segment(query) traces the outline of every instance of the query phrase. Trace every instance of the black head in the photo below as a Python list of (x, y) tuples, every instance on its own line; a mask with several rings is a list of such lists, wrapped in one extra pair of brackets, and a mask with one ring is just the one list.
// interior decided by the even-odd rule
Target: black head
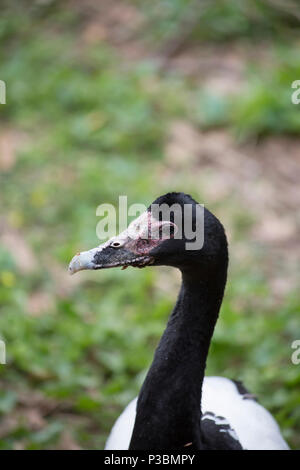
[(188, 194), (172, 192), (159, 197), (150, 205), (147, 211), (130, 224), (126, 230), (102, 245), (86, 252), (80, 253), (74, 257), (70, 264), (69, 269), (71, 273), (84, 269), (101, 269), (120, 266), (125, 267), (129, 266), (140, 267), (151, 265), (163, 265), (176, 267), (184, 271), (194, 270), (196, 266), (199, 274), (208, 275), (223, 266), (227, 267), (227, 243), (223, 227), (217, 218), (209, 211), (198, 203)]
[[(156, 205), (160, 208), (159, 217), (162, 221), (166, 220), (174, 224), (171, 237), (160, 244), (151, 251), (151, 255), (155, 257), (155, 264), (172, 266), (180, 268), (182, 270), (202, 266), (206, 273), (208, 267), (212, 270), (214, 266), (219, 264), (220, 260), (227, 260), (227, 243), (225, 233), (222, 225), (216, 217), (207, 209), (204, 206), (200, 205), (188, 194), (172, 192), (158, 198), (152, 204), (148, 209), (155, 212)], [(162, 209), (166, 207), (165, 211)]]

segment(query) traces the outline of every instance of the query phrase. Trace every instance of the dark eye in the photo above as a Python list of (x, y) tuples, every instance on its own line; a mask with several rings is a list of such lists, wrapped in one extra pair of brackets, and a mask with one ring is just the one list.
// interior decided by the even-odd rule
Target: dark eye
[(114, 241), (116, 242), (112, 242), (110, 246), (114, 248), (118, 248), (123, 244), (119, 241)]

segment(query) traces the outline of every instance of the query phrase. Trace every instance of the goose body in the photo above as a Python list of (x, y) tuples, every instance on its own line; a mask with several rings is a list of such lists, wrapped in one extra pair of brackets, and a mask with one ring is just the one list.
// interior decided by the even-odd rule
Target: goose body
[[(272, 415), (253, 398), (247, 394), (241, 392), (234, 381), (223, 377), (212, 377), (204, 377), (202, 392), (202, 424), (212, 425), (213, 432), (212, 441), (212, 445), (217, 444), (220, 439), (222, 440), (226, 434), (240, 444), (242, 449), (253, 450), (288, 450), (288, 446), (282, 437), (278, 426)], [(116, 421), (106, 442), (105, 450), (128, 450), (134, 425), (136, 413), (137, 397), (129, 403)]]
[[(151, 365), (138, 397), (131, 402), (117, 420), (106, 443), (106, 449), (115, 450), (127, 449), (134, 450), (172, 450), (240, 449), (288, 449), (276, 422), (267, 410), (263, 408), (241, 384), (222, 377), (204, 377), (207, 355), (222, 301), (227, 277), (228, 253), (225, 231), (217, 218), (205, 208), (199, 225), (199, 206), (190, 196), (183, 193), (169, 193), (155, 200), (148, 210), (129, 225), (128, 229), (102, 245), (85, 252), (77, 254), (70, 263), (69, 269), (71, 273), (84, 269), (101, 269), (119, 266), (125, 267), (130, 266), (138, 267), (166, 265), (179, 269), (182, 275), (182, 282), (178, 298), (156, 351)], [(200, 232), (204, 234), (203, 243), (191, 245)], [(164, 208), (158, 215), (155, 211), (156, 207)]]

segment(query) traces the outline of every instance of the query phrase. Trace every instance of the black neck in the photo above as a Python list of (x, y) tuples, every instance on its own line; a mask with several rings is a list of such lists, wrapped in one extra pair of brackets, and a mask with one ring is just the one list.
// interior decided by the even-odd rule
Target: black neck
[(200, 427), (201, 413), (201, 391), (209, 346), (223, 296), (226, 279), (226, 269), (221, 269), (218, 274), (210, 279), (203, 279), (194, 272), (183, 272), (181, 289), (175, 306), (155, 354), (153, 362), (144, 383), (139, 396), (135, 424), (129, 449), (174, 449), (183, 448), (187, 444), (193, 443), (193, 448), (201, 449), (201, 431)]

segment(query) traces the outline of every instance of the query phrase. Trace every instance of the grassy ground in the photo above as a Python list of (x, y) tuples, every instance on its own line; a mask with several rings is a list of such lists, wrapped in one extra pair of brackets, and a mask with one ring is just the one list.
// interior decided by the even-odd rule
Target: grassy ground
[(217, 213), (226, 226), (231, 246), (230, 280), (208, 360), (208, 373), (241, 379), (276, 416), (291, 447), (300, 447), (300, 368), (291, 362), (291, 342), (300, 338), (298, 285), (299, 239), (299, 145), (300, 117), (298, 108), (290, 103), (291, 83), (300, 77), (297, 37), (293, 31), (298, 20), (291, 13), (268, 6), (267, 16), (258, 10), (257, 2), (245, 2), (255, 10), (239, 10), (240, 2), (212, 2), (191, 25), (191, 2), (156, 2), (150, 16), (146, 2), (122, 2), (108, 9), (100, 2), (87, 1), (85, 8), (78, 2), (25, 2), (20, 11), (11, 1), (0, 20), (0, 79), (7, 83), (7, 105), (0, 105), (0, 336), (7, 344), (7, 364), (0, 367), (0, 445), (1, 449), (102, 448), (115, 417), (138, 391), (175, 298), (179, 278), (170, 270), (153, 269), (83, 273), (70, 279), (66, 272), (69, 260), (78, 250), (96, 246), (96, 207), (103, 202), (117, 204), (119, 195), (127, 194), (129, 201), (147, 204), (165, 191), (178, 189), (190, 193)]

